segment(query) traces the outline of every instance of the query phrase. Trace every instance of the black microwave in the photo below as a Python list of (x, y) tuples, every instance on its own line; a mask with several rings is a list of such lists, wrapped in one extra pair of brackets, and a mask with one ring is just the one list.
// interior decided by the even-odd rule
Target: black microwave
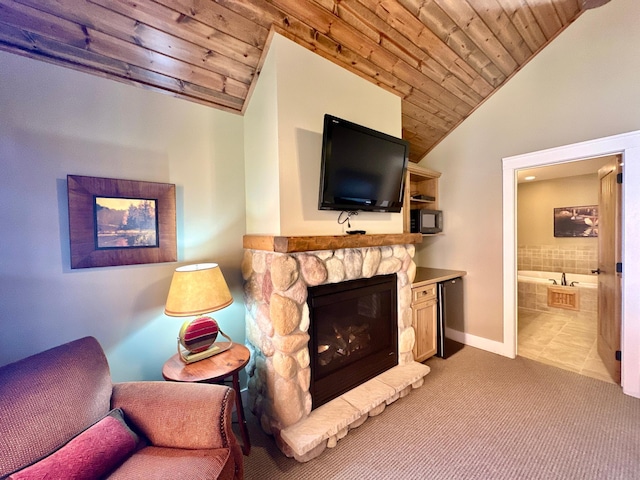
[(424, 209), (414, 209), (410, 211), (410, 229), (411, 233), (433, 234), (442, 232), (443, 226), (443, 216), (442, 211), (438, 210)]

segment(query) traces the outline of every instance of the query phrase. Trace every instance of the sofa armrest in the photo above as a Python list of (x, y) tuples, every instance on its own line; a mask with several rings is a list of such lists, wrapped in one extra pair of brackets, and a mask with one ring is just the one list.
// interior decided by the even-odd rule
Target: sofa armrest
[(146, 381), (144, 382), (128, 382), (114, 384), (111, 401), (112, 408), (122, 408), (126, 417), (154, 446), (191, 449), (225, 448), (238, 444), (231, 427), (231, 413), (235, 398), (235, 393), (231, 388), (220, 385)]

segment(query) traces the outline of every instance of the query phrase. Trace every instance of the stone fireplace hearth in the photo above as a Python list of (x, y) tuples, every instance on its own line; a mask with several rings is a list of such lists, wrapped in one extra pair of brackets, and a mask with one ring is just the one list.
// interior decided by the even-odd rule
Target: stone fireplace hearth
[[(349, 237), (268, 237), (246, 236), (242, 270), (245, 282), (246, 323), (247, 345), (252, 351), (252, 359), (247, 368), (248, 376), (249, 406), (260, 422), (262, 429), (273, 436), (283, 453), (300, 461), (306, 461), (320, 454), (327, 447), (332, 447), (353, 428), (362, 424), (368, 417), (381, 413), (387, 405), (421, 385), (430, 368), (414, 361), (412, 351), (415, 335), (412, 325), (411, 298), (411, 283), (415, 275), (414, 244), (422, 240), (420, 236), (408, 235), (369, 235)], [(398, 365), (312, 411), (311, 395), (309, 391), (311, 375), (308, 329), (310, 322), (307, 294), (307, 288), (388, 274), (397, 274), (397, 313)]]

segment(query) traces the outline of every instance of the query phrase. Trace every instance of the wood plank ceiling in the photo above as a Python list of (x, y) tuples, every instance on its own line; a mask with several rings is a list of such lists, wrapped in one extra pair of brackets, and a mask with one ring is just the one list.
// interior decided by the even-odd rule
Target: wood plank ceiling
[(267, 49), (271, 32), (275, 31), (402, 98), (403, 137), (411, 143), (410, 160), (418, 161), (478, 106), (584, 11), (603, 0), (0, 0), (0, 49), (172, 94), (182, 98), (241, 114), (246, 107)]

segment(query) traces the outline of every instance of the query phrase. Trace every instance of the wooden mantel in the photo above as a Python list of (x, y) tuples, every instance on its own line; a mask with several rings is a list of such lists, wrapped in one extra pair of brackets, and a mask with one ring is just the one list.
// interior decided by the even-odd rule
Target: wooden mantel
[(282, 253), (291, 253), (322, 250), (331, 250), (349, 248), (361, 248), (422, 243), (422, 235), (418, 233), (399, 233), (397, 234), (346, 235), (326, 236), (284, 236), (262, 235), (244, 235), (243, 240), (243, 247), (247, 249), (260, 250)]

